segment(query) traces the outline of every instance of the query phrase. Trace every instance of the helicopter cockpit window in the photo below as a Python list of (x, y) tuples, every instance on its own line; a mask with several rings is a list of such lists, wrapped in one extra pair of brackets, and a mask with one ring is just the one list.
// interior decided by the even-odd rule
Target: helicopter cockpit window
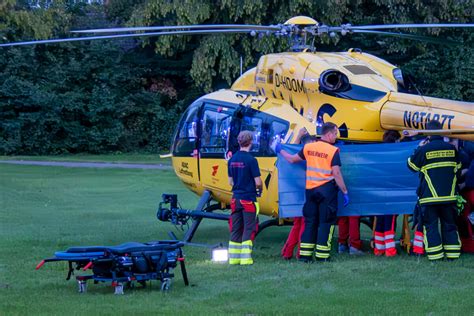
[(250, 152), (259, 152), (260, 150), (261, 141), (262, 123), (262, 119), (255, 117), (250, 117), (246, 116), (242, 118), (241, 128), (240, 129), (241, 131), (246, 130), (253, 132), (253, 139), (252, 146)]
[(201, 150), (202, 153), (220, 153), (224, 154), (226, 149), (226, 144), (229, 132), (232, 114), (226, 111), (217, 111), (208, 109), (204, 112), (202, 121)]
[(174, 154), (178, 155), (183, 155), (187, 156), (193, 153), (194, 149), (196, 149), (197, 138), (198, 134), (198, 118), (199, 104), (195, 104), (190, 106), (187, 111), (183, 114), (176, 133), (173, 150)]

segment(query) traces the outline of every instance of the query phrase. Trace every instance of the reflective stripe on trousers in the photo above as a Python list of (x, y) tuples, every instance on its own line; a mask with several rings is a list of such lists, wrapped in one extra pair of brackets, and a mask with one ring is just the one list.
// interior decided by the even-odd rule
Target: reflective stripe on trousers
[(395, 256), (397, 253), (397, 251), (395, 245), (395, 239), (394, 241), (395, 235), (395, 231), (387, 231), (389, 232), (385, 232), (384, 236), (385, 240), (385, 255), (391, 257), (391, 256)]
[(311, 259), (312, 259), (314, 251), (316, 245), (313, 243), (302, 243), (304, 242), (300, 243), (300, 253), (299, 251), (300, 258)]
[(439, 260), (444, 258), (444, 254), (442, 244), (439, 244), (435, 246), (430, 245), (428, 240), (426, 236), (426, 228), (424, 228), (424, 241), (426, 253), (429, 260)]
[(252, 253), (253, 244), (251, 240), (247, 240), (242, 242), (242, 247), (241, 251), (240, 264), (243, 265), (248, 265), (253, 264)]
[(413, 244), (413, 252), (420, 255), (424, 253), (423, 242), (424, 237), (422, 232), (416, 231), (415, 234)]
[(319, 243), (316, 245), (316, 249), (315, 256), (316, 254), (316, 259), (322, 260), (327, 259), (330, 257), (331, 246), (332, 236), (333, 238), (334, 229), (335, 225), (331, 225), (330, 228), (325, 244)]
[(237, 242), (229, 241), (229, 249), (228, 247), (229, 255), (229, 264), (236, 265), (240, 264), (241, 262), (241, 256), (242, 244)]
[(375, 248), (379, 250), (385, 250), (385, 238), (383, 233), (375, 232), (374, 234), (374, 238)]

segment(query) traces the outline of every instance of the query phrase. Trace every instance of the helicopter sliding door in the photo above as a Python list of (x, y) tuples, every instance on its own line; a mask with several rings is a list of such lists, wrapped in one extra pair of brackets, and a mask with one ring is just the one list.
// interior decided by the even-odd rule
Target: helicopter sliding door
[(275, 165), (276, 155), (269, 146), (275, 138), (284, 139), (289, 127), (289, 123), (279, 118), (254, 109), (235, 104), (227, 103), (216, 100), (204, 101), (200, 117), (199, 166), (201, 183), (204, 188), (210, 190), (217, 200), (229, 203), (232, 195), (231, 187), (228, 183), (227, 166), (227, 159), (238, 150), (237, 136), (241, 131), (246, 130), (253, 132), (253, 141), (250, 153), (258, 160), (264, 187), (263, 195), (259, 200), (261, 204), (262, 210), (266, 210), (266, 215), (276, 215), (278, 211), (277, 198), (278, 191), (276, 170)]
[(254, 137), (250, 152), (258, 161), (264, 188), (262, 196), (259, 200), (262, 214), (274, 216), (278, 215), (278, 179), (277, 170), (275, 166), (276, 154), (271, 148), (272, 141), (276, 139), (284, 139), (289, 129), (289, 122), (269, 114), (249, 108), (241, 107), (236, 112), (232, 121), (228, 148), (233, 152), (238, 151), (238, 146), (236, 139), (240, 131), (247, 130), (253, 132)]
[(200, 127), (201, 133), (200, 150), (199, 148), (200, 158), (201, 181), (204, 187), (211, 189), (214, 195), (220, 200), (230, 200), (230, 194), (231, 188), (228, 183), (226, 154), (227, 150), (227, 143), (230, 136), (231, 125), (236, 106), (231, 104), (224, 104), (217, 101), (213, 101), (204, 103), (201, 118), (201, 123)]
[(199, 153), (198, 155), (200, 126), (199, 125), (199, 117), (202, 105), (202, 102), (196, 102), (190, 105), (182, 117), (176, 130), (172, 150), (173, 158), (172, 160), (174, 169), (177, 175), (184, 184), (192, 191), (200, 194), (203, 190), (200, 184), (199, 165)]

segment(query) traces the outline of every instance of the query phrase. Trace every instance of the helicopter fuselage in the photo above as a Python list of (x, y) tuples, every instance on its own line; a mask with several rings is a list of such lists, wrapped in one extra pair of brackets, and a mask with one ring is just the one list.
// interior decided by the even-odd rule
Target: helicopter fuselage
[[(335, 53), (287, 53), (266, 55), (261, 58), (253, 74), (246, 74), (255, 77), (255, 89), (258, 94), (266, 97), (284, 100), (305, 118), (319, 126), (325, 121), (331, 120), (339, 126), (341, 140), (362, 142), (376, 142), (381, 141), (384, 130), (424, 129), (428, 120), (439, 120), (445, 129), (455, 130), (473, 129), (473, 118), (474, 110), (473, 103), (427, 97), (410, 93), (406, 93), (410, 84), (397, 67), (375, 56), (352, 49), (347, 52)], [(240, 89), (238, 80), (232, 89)], [(473, 135), (460, 137), (470, 139)]]
[[(229, 90), (222, 90), (208, 94), (195, 101), (184, 114), (179, 124), (172, 149), (173, 166), (179, 179), (192, 191), (199, 195), (208, 189), (215, 200), (222, 203), (223, 208), (230, 203), (232, 194), (227, 177), (227, 154), (237, 151), (236, 137), (241, 130), (250, 130), (254, 132), (254, 140), (251, 152), (258, 160), (264, 184), (263, 194), (259, 201), (262, 214), (278, 217), (278, 171), (275, 166), (276, 155), (269, 146), (276, 137), (287, 143), (294, 143), (299, 130), (304, 127), (312, 134), (319, 134), (319, 127), (328, 120), (339, 125), (339, 139), (350, 142), (380, 142), (385, 130), (424, 129), (428, 120), (439, 120), (446, 130), (473, 130), (473, 103), (440, 99), (405, 93), (406, 83), (396, 67), (377, 57), (354, 50), (341, 53), (287, 53), (266, 55), (261, 58), (256, 68), (251, 69), (242, 75)], [(459, 134), (459, 138), (472, 139), (472, 134)]]

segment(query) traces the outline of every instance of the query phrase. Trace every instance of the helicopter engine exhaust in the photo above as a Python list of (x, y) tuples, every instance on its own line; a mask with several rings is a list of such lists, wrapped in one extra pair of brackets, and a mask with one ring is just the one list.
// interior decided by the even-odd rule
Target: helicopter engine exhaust
[(321, 92), (331, 93), (340, 92), (346, 91), (350, 89), (350, 85), (349, 80), (347, 76), (341, 72), (336, 70), (325, 70), (321, 75), (319, 79), (319, 88)]

